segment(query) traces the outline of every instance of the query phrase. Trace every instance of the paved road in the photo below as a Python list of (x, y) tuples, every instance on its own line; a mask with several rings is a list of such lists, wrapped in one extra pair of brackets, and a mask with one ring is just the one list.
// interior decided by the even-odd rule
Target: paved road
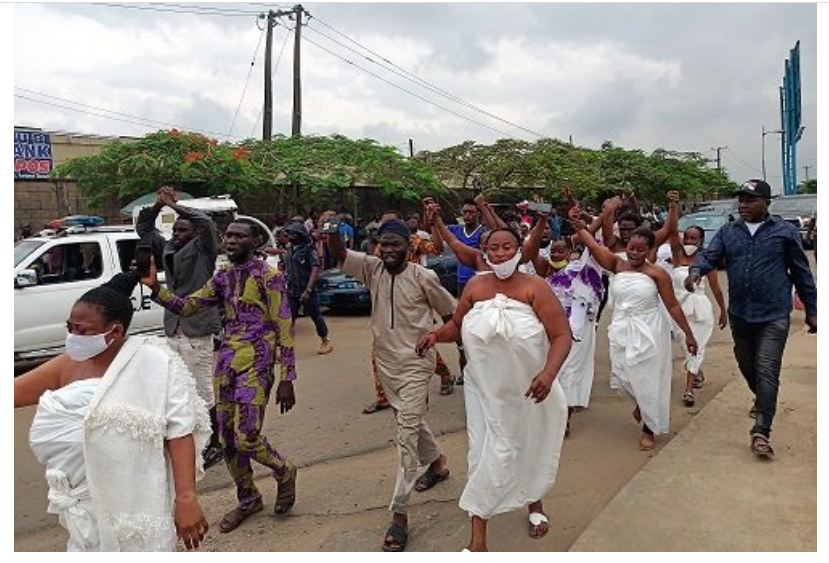
[[(301, 320), (297, 326), (298, 359), (297, 408), (282, 416), (275, 407), (269, 410), (265, 431), (271, 440), (302, 467), (298, 504), (293, 515), (276, 533), (265, 511), (231, 535), (218, 534), (218, 520), (234, 503), (228, 474), (222, 465), (212, 468), (198, 487), (214, 531), (207, 549), (226, 550), (272, 549), (285, 550), (376, 550), (386, 522), (385, 507), (391, 492), (395, 470), (394, 423), (389, 412), (364, 417), (359, 411), (373, 397), (369, 369), (369, 320), (365, 317), (330, 317), (328, 321), (335, 347), (333, 355), (316, 356), (317, 342), (310, 320)], [(502, 550), (566, 550), (608, 502), (654, 454), (638, 452), (639, 429), (630, 416), (632, 404), (608, 388), (609, 367), (605, 317), (599, 330), (596, 379), (590, 408), (574, 417), (572, 436), (566, 440), (557, 484), (551, 496), (556, 505), (552, 520), (555, 533), (543, 545), (526, 541), (524, 516), (504, 514), (492, 536)], [(433, 381), (428, 422), (451, 458), (452, 478), (444, 485), (419, 497), (412, 515), (427, 529), (439, 531), (412, 539), (411, 550), (459, 548), (463, 543), (468, 523), (456, 504), (465, 479), (466, 434), (462, 392), (441, 398), (436, 377)], [(65, 540), (53, 517), (45, 513), (46, 493), (42, 468), (34, 461), (26, 442), (33, 409), (15, 411), (15, 544), (17, 550), (61, 550)], [(674, 363), (672, 433), (658, 440), (657, 453), (734, 375), (729, 332), (716, 332), (709, 347), (706, 387), (699, 393), (697, 406), (690, 410), (680, 406), (684, 375), (680, 360)], [(457, 356), (453, 347), (440, 345), (451, 368), (457, 373)], [(272, 503), (273, 489), (265, 471), (258, 470), (265, 496)], [(678, 345), (673, 356), (679, 360)]]

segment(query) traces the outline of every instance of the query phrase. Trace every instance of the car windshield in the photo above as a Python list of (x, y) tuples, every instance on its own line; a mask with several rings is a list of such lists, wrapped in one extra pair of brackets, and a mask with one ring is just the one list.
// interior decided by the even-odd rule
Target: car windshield
[(678, 223), (678, 227), (681, 232), (692, 226), (698, 226), (708, 231), (718, 229), (728, 222), (728, 215), (722, 214), (693, 214), (681, 217)]
[(702, 203), (701, 207), (705, 209), (709, 209), (717, 211), (723, 211), (736, 210), (737, 206), (736, 200), (719, 200), (717, 201), (713, 201)]
[(14, 250), (14, 266), (17, 266), (36, 249), (44, 243), (43, 241), (35, 240), (29, 240), (25, 239), (15, 243)]
[(773, 200), (769, 206), (769, 212), (773, 214), (787, 214), (810, 215), (816, 206), (816, 197), (814, 198), (804, 198), (790, 199), (784, 198)]

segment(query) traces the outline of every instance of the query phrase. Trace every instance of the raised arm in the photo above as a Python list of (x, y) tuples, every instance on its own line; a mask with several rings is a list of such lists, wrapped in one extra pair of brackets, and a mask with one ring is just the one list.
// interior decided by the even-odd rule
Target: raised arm
[(424, 219), (427, 223), (426, 226), (429, 230), (431, 235), (431, 243), (430, 254), (437, 255), (441, 255), (444, 250), (444, 244), (443, 239), (433, 220), (428, 220), (428, 205), (435, 203), (434, 198), (428, 197), (423, 200)]
[(618, 240), (614, 233), (613, 227), (616, 216), (616, 211), (622, 206), (622, 201), (620, 197), (616, 196), (605, 201), (603, 205), (602, 218), (602, 238), (605, 246), (609, 249), (613, 249), (618, 244)]
[(176, 212), (180, 217), (188, 220), (192, 224), (194, 232), (198, 237), (198, 243), (204, 252), (210, 255), (218, 256), (218, 241), (213, 220), (205, 213), (198, 209), (175, 203), (172, 203), (167, 205)]
[(482, 194), (478, 194), (474, 199), (475, 204), (478, 209), (484, 224), (490, 230), (498, 228), (505, 227), (506, 223), (499, 217), (494, 212), (487, 202)]
[[(585, 247), (589, 249), (591, 254), (598, 264), (610, 272), (616, 273), (620, 260), (620, 258), (612, 253), (607, 246), (600, 245), (595, 239), (587, 230), (586, 226), (579, 217), (580, 211), (578, 207), (574, 207), (569, 212), (570, 221), (580, 238)], [(604, 212), (608, 213), (607, 208)]]
[(459, 241), (443, 222), (439, 213), (440, 207), (436, 204), (430, 204), (427, 208), (427, 217), (434, 221), (435, 227), (442, 238), (450, 247), (460, 263), (468, 267), (477, 269), (477, 259), (479, 255), (479, 251)]
[(523, 264), (535, 259), (538, 256), (543, 233), (549, 219), (550, 213), (541, 213), (540, 211), (537, 215), (537, 221), (526, 240), (522, 243), (522, 257), (519, 263)]

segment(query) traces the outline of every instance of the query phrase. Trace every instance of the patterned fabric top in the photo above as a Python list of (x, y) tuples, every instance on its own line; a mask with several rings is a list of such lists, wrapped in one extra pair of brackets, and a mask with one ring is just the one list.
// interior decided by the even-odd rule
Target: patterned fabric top
[(293, 328), (284, 275), (260, 259), (256, 258), (244, 264), (225, 266), (210, 279), (203, 288), (186, 297), (178, 297), (162, 287), (156, 298), (157, 302), (177, 314), (187, 316), (213, 306), (220, 307), (223, 328), (222, 341), (215, 373), (219, 388), (219, 400), (250, 404), (266, 404), (274, 379), (273, 367), (277, 360), (280, 364), (280, 380), (296, 380)]

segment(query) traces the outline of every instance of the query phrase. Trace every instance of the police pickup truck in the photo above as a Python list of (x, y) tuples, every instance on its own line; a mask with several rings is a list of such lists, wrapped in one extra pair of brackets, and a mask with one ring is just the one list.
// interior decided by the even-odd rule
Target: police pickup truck
[[(79, 221), (79, 225), (68, 227), (56, 233), (44, 233), (18, 241), (14, 248), (14, 362), (49, 357), (62, 353), (66, 334), (66, 320), (74, 303), (87, 291), (101, 285), (119, 273), (128, 270), (133, 259), (139, 239), (133, 226), (88, 226)], [(163, 308), (151, 301), (149, 290), (140, 283), (131, 295), (135, 312), (129, 333), (160, 333), (163, 327)], [(227, 262), (226, 257), (220, 255), (216, 267)], [(229, 202), (225, 201), (218, 205), (226, 213)], [(168, 225), (170, 218), (165, 216), (158, 219)], [(260, 223), (267, 233), (271, 233), (261, 221), (251, 218)], [(235, 203), (232, 217), (247, 217), (235, 213)], [(270, 234), (269, 246), (274, 246), (275, 242)], [(159, 277), (163, 284), (165, 274), (161, 271)], [(187, 205), (198, 200), (187, 200)], [(167, 229), (160, 229), (163, 235)]]

